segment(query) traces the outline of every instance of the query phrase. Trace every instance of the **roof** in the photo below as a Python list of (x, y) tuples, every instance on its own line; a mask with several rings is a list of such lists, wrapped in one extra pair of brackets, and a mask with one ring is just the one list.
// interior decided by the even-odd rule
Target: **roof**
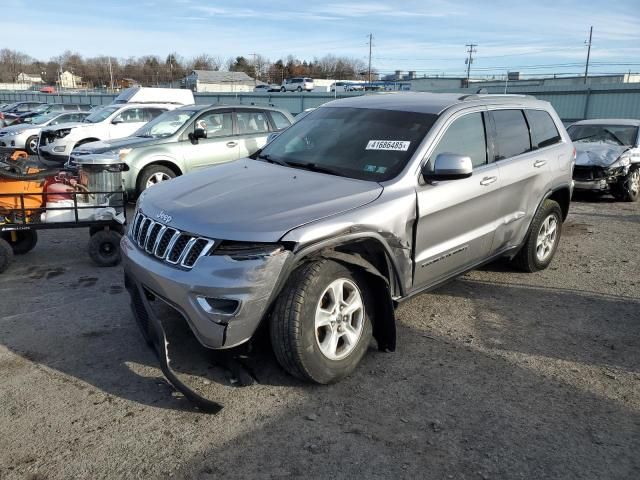
[(191, 74), (196, 74), (199, 81), (213, 83), (228, 83), (249, 81), (254, 83), (254, 79), (249, 76), (244, 72), (211, 71), (207, 70), (193, 70)]
[(640, 127), (640, 120), (636, 119), (592, 119), (588, 120), (584, 120), (580, 121), (574, 123), (574, 125), (622, 125), (636, 126)]
[(367, 95), (343, 99), (330, 102), (325, 106), (332, 107), (345, 107), (360, 108), (383, 109), (431, 114), (439, 114), (446, 109), (454, 105), (462, 104), (470, 106), (476, 104), (480, 105), (513, 103), (520, 104), (540, 104), (547, 103), (537, 100), (533, 97), (524, 95), (466, 95), (458, 93), (400, 92), (391, 92), (372, 95)]

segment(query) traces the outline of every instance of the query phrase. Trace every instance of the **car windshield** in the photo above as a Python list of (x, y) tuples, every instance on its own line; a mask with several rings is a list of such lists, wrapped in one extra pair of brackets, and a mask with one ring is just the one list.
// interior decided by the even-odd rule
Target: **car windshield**
[(192, 118), (195, 113), (199, 111), (198, 109), (191, 109), (185, 110), (181, 109), (179, 110), (167, 111), (145, 125), (133, 134), (135, 136), (140, 137), (159, 138), (171, 136), (175, 133), (186, 123)]
[(42, 104), (44, 105), (40, 105), (33, 109), (32, 112), (37, 113), (41, 113), (46, 111), (52, 108), (52, 106), (47, 104)]
[(103, 121), (106, 119), (120, 108), (119, 106), (108, 106), (98, 110), (92, 113), (83, 120), (84, 123), (98, 123)]
[(47, 113), (45, 114), (37, 115), (31, 118), (29, 123), (36, 125), (38, 125), (43, 124), (52, 119), (56, 117), (58, 115), (55, 113)]
[(426, 134), (437, 119), (437, 115), (400, 111), (338, 107), (326, 107), (315, 110), (285, 130), (263, 149), (256, 158), (293, 167), (311, 170), (358, 179), (374, 181), (384, 181), (395, 177), (405, 166)]
[(606, 143), (623, 146), (631, 146), (635, 145), (638, 135), (638, 126), (626, 125), (602, 124), (600, 125), (586, 124), (584, 125), (573, 125), (568, 128), (568, 132), (573, 142)]

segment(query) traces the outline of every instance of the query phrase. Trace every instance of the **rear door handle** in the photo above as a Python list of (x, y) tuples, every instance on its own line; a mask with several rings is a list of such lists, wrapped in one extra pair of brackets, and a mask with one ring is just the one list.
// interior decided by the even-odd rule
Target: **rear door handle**
[(480, 182), (481, 185), (486, 186), (491, 184), (497, 181), (497, 177), (496, 176), (492, 176), (490, 177), (484, 177)]
[(535, 161), (533, 166), (536, 168), (539, 168), (547, 164), (546, 160), (538, 160), (536, 161)]
[(226, 146), (230, 148), (232, 148), (236, 146), (237, 146), (237, 142), (233, 141), (230, 141), (226, 143)]

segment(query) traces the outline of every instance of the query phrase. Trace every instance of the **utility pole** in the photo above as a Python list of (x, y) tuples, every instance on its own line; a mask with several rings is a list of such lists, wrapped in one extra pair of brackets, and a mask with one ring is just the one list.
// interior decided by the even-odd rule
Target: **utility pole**
[(465, 62), (467, 65), (467, 87), (469, 87), (470, 73), (471, 64), (473, 63), (473, 54), (477, 52), (474, 47), (479, 46), (476, 44), (467, 44), (464, 46), (469, 47), (467, 51), (469, 55)]
[(371, 68), (372, 48), (372, 35), (370, 32), (369, 37), (369, 48), (368, 67), (368, 83), (371, 84)]
[(588, 42), (584, 42), (587, 44), (588, 49), (586, 62), (585, 69), (584, 80), (584, 84), (588, 83), (587, 82), (588, 72), (590, 57), (590, 53), (592, 42), (593, 25), (590, 28), (589, 38)]
[(111, 92), (115, 91), (114, 90), (113, 81), (113, 76), (111, 59), (112, 58), (108, 57), (108, 64), (109, 68), (110, 82)]

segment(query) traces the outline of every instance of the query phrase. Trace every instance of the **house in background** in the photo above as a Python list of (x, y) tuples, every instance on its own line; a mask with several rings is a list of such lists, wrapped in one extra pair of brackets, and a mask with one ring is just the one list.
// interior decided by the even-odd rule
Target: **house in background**
[(121, 78), (117, 83), (119, 88), (124, 89), (126, 88), (137, 87), (141, 86), (140, 82), (136, 81), (135, 79), (129, 78)]
[(68, 71), (63, 71), (65, 72), (60, 73), (58, 82), (59, 88), (66, 88), (70, 89), (82, 87), (82, 77), (74, 74)]
[(22, 72), (24, 73), (20, 73), (17, 77), (17, 83), (22, 83), (31, 85), (44, 83), (42, 77), (39, 75), (30, 74), (26, 73)]
[(243, 72), (209, 71), (208, 70), (194, 70), (182, 80), (181, 84), (186, 88), (190, 89), (194, 92), (252, 92), (256, 84), (256, 80), (252, 78)]

